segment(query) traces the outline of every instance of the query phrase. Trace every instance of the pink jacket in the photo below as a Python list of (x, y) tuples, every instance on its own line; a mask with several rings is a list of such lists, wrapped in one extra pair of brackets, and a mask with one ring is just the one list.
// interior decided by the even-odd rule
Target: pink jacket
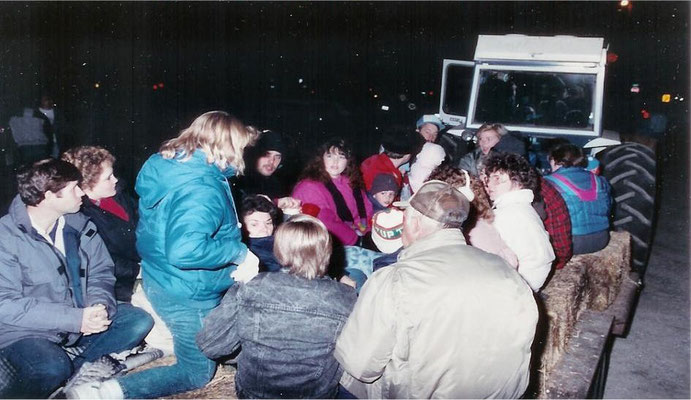
[[(301, 200), (303, 204), (310, 203), (319, 207), (320, 211), (317, 217), (324, 223), (329, 231), (333, 234), (345, 245), (352, 245), (357, 242), (358, 236), (349, 222), (344, 222), (338, 217), (335, 203), (330, 193), (322, 183), (311, 180), (302, 180), (298, 182), (293, 190), (292, 197), (296, 198)], [(358, 215), (357, 205), (354, 197), (347, 177), (342, 176), (332, 180), (339, 191), (342, 194), (356, 224), (361, 218), (365, 218), (369, 231), (371, 224), (371, 220), (373, 213), (372, 205), (365, 192), (361, 190), (367, 215), (362, 217)]]
[(479, 218), (474, 227), (466, 234), (469, 244), (486, 252), (497, 255), (503, 258), (511, 267), (516, 268), (518, 267), (518, 259), (516, 255), (506, 244), (497, 231), (493, 224), (484, 219)]

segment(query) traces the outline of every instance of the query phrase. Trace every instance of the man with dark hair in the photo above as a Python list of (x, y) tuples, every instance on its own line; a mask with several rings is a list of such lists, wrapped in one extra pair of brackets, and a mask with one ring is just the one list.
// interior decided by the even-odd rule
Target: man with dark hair
[(460, 229), (470, 211), (469, 201), (461, 192), (445, 182), (431, 180), (426, 183), (402, 206), (406, 206), (401, 237), (403, 248), (396, 263), (373, 273), (363, 288), (336, 344), (334, 355), (346, 372), (340, 380), (344, 388), (358, 398), (519, 398), (528, 386), (531, 348), (538, 318), (538, 310), (531, 290), (515, 270), (499, 257), (467, 245)]
[(140, 343), (153, 325), (153, 320), (147, 313), (128, 304), (117, 304), (114, 295), (113, 263), (102, 240), (96, 231), (96, 226), (84, 216), (78, 213), (84, 194), (78, 185), (81, 179), (79, 171), (71, 164), (62, 160), (48, 159), (34, 163), (18, 172), (17, 177), (19, 193), (11, 203), (8, 214), (0, 219), (0, 358), (8, 369), (7, 380), (0, 389), (0, 397), (44, 398), (49, 395), (86, 362), (92, 362), (104, 355), (129, 349)]
[(279, 176), (279, 169), (282, 165), (287, 152), (285, 144), (281, 134), (270, 130), (264, 130), (254, 147), (247, 148), (245, 156), (246, 174), (238, 178), (236, 186), (239, 194), (238, 202), (246, 196), (260, 194), (268, 196), (280, 209), (296, 208), (300, 206), (300, 201), (289, 197), (289, 183), (284, 176)]

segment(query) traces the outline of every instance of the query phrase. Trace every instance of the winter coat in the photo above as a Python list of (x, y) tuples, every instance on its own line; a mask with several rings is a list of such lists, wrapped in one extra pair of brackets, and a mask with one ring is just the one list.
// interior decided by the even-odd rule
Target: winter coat
[(453, 398), (520, 397), (528, 385), (531, 347), (539, 314), (532, 292), (517, 272), (498, 257), (467, 245), (459, 229), (443, 229), (416, 241), (402, 251), (396, 263), (373, 273), (361, 291), (354, 309), (337, 342), (334, 355), (348, 373), (340, 381), (357, 398)]
[(382, 153), (373, 155), (366, 159), (361, 164), (360, 169), (367, 192), (371, 189), (374, 180), (376, 176), (382, 173), (387, 174), (391, 174), (394, 178), (399, 187), (401, 187), (403, 183), (403, 176), (400, 170), (395, 166), (387, 155)]
[(475, 177), (479, 176), (479, 169), (480, 165), (486, 161), (487, 156), (483, 154), (481, 149), (478, 145), (475, 149), (461, 157), (456, 166), (457, 168), (465, 170), (471, 175)]
[(551, 269), (552, 262), (555, 257), (548, 234), (544, 228), (542, 220), (531, 205), (534, 195), (532, 191), (528, 189), (515, 190), (499, 196), (494, 203), (494, 226), (505, 243), (516, 255), (518, 259), (518, 271), (534, 291), (538, 291), (543, 285)]
[[(80, 336), (83, 308), (78, 307), (68, 278), (71, 274), (67, 258), (33, 228), (25, 205), (17, 195), (10, 205), (8, 214), (0, 219), (0, 349), (24, 338), (41, 338), (63, 345), (73, 344)], [(96, 226), (83, 215), (78, 213), (65, 215), (64, 236), (72, 235), (77, 238), (76, 248), (79, 256), (79, 278), (85, 307), (103, 303), (112, 319), (116, 311), (116, 302), (113, 290), (115, 279), (113, 272), (113, 263), (104, 243), (98, 234)], [(69, 245), (65, 239), (66, 251)]]
[(579, 167), (562, 167), (553, 173), (545, 177), (559, 192), (565, 201), (571, 218), (572, 235), (585, 235), (608, 230), (610, 225), (609, 219), (610, 209), (612, 201), (610, 185), (605, 178)]
[(137, 228), (137, 249), (142, 259), (142, 278), (148, 284), (153, 284), (166, 292), (175, 301), (199, 308), (214, 307), (219, 303), (223, 294), (235, 281), (229, 275), (245, 258), (248, 249), (241, 241), (241, 231), (227, 179), (234, 171), (231, 166), (222, 172), (216, 165), (207, 163), (205, 153), (198, 148), (188, 160), (182, 161), (180, 156), (167, 160), (157, 153), (153, 155), (146, 161), (137, 177), (135, 189), (140, 197), (139, 206), (140, 219)]
[(136, 237), (135, 233), (138, 219), (136, 205), (133, 199), (124, 191), (124, 187), (119, 184), (116, 188), (116, 194), (113, 198), (125, 211), (129, 217), (129, 221), (124, 220), (117, 216), (101, 208), (85, 197), (82, 204), (81, 212), (92, 220), (96, 226), (99, 234), (105, 243), (115, 265), (114, 273), (116, 278), (115, 287), (115, 294), (118, 301), (130, 302), (134, 288), (134, 284), (140, 269), (139, 265), (140, 259), (136, 249)]
[(237, 359), (236, 387), (240, 398), (335, 398), (342, 369), (333, 355), (336, 340), (348, 317), (356, 300), (355, 291), (350, 287), (325, 277), (310, 280), (284, 272), (261, 273), (246, 284), (235, 285), (228, 291), (220, 305), (209, 314), (197, 338), (197, 344), (207, 357), (214, 359), (230, 354), (241, 345), (242, 349)]
[(263, 272), (274, 272), (279, 271), (282, 267), (278, 262), (273, 252), (274, 240), (274, 235), (270, 236), (258, 238), (248, 238), (247, 243), (250, 251), (258, 257), (260, 261), (259, 269)]
[[(316, 205), (321, 209), (317, 216), (326, 226), (329, 231), (345, 245), (354, 245), (358, 240), (358, 236), (350, 222), (343, 221), (338, 217), (336, 206), (332, 196), (323, 183), (307, 179), (298, 182), (293, 191), (292, 197), (301, 200), (303, 204), (310, 203)], [(359, 216), (355, 198), (348, 179), (345, 175), (332, 180), (338, 190), (342, 195), (353, 217), (353, 223), (361, 222), (370, 226), (373, 213), (373, 207), (366, 194), (362, 189), (361, 192), (365, 207), (366, 215)]]
[(472, 246), (492, 254), (498, 255), (512, 267), (518, 268), (518, 260), (516, 255), (505, 243), (497, 231), (492, 222), (479, 218), (471, 229), (467, 232), (466, 236), (468, 243)]

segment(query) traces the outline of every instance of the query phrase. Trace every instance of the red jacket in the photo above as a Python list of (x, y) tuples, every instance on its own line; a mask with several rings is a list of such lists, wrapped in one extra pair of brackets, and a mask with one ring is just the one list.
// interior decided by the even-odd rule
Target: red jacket
[(403, 177), (401, 172), (392, 162), (389, 157), (382, 153), (371, 156), (363, 161), (360, 167), (361, 172), (365, 185), (367, 191), (369, 191), (376, 176), (381, 173), (385, 173), (393, 175), (399, 187), (401, 187), (403, 182)]

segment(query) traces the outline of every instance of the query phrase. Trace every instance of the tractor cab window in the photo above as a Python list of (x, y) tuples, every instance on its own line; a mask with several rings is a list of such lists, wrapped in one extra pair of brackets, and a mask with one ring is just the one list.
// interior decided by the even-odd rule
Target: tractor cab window
[(479, 74), (476, 105), (473, 122), (478, 124), (499, 122), (507, 125), (537, 127), (548, 127), (574, 129), (594, 129), (594, 106), (596, 75), (583, 73), (519, 71), (483, 69)]

